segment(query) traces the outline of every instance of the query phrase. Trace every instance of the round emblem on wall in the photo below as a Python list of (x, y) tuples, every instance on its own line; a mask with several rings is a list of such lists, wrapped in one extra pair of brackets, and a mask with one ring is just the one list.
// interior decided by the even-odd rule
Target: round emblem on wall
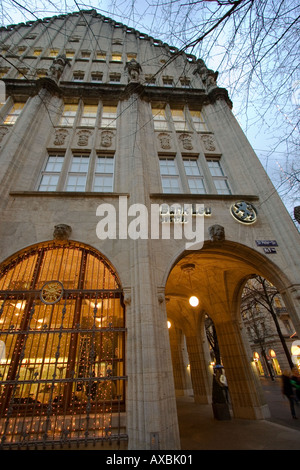
[(231, 205), (230, 211), (233, 217), (240, 222), (246, 224), (250, 224), (254, 223), (257, 219), (257, 212), (254, 206), (251, 204), (247, 202), (243, 201), (238, 201)]
[(40, 295), (42, 302), (48, 305), (52, 305), (58, 302), (61, 298), (63, 294), (63, 286), (61, 282), (57, 281), (48, 281), (42, 287)]

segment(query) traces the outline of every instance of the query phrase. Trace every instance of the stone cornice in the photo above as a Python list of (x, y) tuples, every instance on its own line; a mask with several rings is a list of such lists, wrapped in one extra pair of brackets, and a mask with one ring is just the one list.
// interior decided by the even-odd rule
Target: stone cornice
[(104, 101), (115, 101), (127, 99), (130, 95), (135, 94), (145, 101), (156, 101), (180, 104), (191, 103), (199, 105), (212, 104), (218, 99), (224, 99), (231, 109), (232, 103), (229, 98), (227, 90), (223, 88), (216, 87), (207, 93), (203, 89), (169, 88), (164, 87), (148, 86), (138, 83), (125, 85), (121, 84), (98, 84), (86, 82), (80, 83), (62, 81), (57, 85), (54, 81), (49, 78), (42, 78), (37, 80), (4, 79), (7, 95), (26, 98), (38, 94), (41, 89), (47, 89), (50, 93), (58, 95), (65, 98), (70, 98), (101, 99)]

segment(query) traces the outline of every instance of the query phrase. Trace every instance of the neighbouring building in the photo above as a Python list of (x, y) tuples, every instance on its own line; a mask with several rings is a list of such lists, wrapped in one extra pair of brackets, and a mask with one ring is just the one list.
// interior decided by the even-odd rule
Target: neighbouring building
[[(149, 36), (90, 10), (0, 28), (1, 48), (0, 66), (3, 104), (0, 110), (0, 303), (1, 443), (3, 449), (110, 443), (129, 449), (180, 449), (176, 398), (191, 393), (197, 403), (211, 403), (210, 351), (205, 338), (204, 320), (208, 315), (214, 322), (231, 397), (234, 418), (265, 419), (269, 413), (241, 324), (240, 301), (244, 282), (255, 274), (265, 277), (278, 289), (298, 335), (300, 315), (299, 233), (235, 118), (227, 91), (217, 85), (217, 73), (207, 68), (203, 61)], [(188, 303), (193, 295), (196, 304)]]

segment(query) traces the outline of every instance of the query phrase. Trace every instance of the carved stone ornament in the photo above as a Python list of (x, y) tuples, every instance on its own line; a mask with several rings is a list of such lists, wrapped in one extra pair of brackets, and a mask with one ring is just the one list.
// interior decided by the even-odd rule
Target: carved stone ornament
[(129, 77), (129, 82), (139, 82), (140, 77), (140, 73), (142, 70), (141, 66), (140, 65), (135, 59), (131, 59), (130, 62), (127, 63), (125, 67), (125, 69), (127, 69)]
[(72, 229), (69, 225), (63, 224), (59, 224), (54, 227), (53, 238), (56, 240), (63, 241), (68, 240), (71, 234), (72, 230)]
[(68, 62), (68, 60), (65, 55), (58, 55), (53, 61), (48, 71), (47, 72), (46, 76), (51, 79), (57, 83), (58, 83), (59, 80), (64, 70), (65, 66)]
[(170, 139), (170, 135), (166, 133), (161, 133), (158, 135), (159, 141), (160, 139), (161, 148), (166, 149), (166, 150), (171, 148)]
[(210, 135), (201, 135), (201, 139), (204, 146), (205, 150), (210, 151), (215, 151), (216, 149), (216, 148), (213, 137)]
[(212, 70), (207, 68), (203, 60), (199, 59), (197, 62), (197, 67), (195, 71), (194, 70), (194, 74), (197, 73), (199, 74), (202, 81), (207, 90), (208, 90), (217, 86), (217, 82), (218, 72), (216, 72)]
[(0, 127), (0, 144), (1, 144), (3, 139), (8, 132), (10, 130), (6, 127)]
[(189, 134), (183, 133), (185, 134), (180, 134), (179, 139), (182, 143), (183, 148), (187, 150), (192, 150), (193, 148), (192, 142), (192, 138), (190, 134)]
[(105, 147), (107, 148), (112, 146), (112, 139), (114, 135), (113, 132), (109, 131), (103, 131), (101, 134), (101, 146)]
[(238, 201), (231, 205), (230, 211), (233, 217), (240, 222), (246, 224), (250, 224), (254, 223), (257, 219), (257, 212), (255, 207), (251, 204), (247, 202), (243, 201)]
[(68, 130), (64, 129), (60, 129), (56, 131), (54, 139), (54, 145), (64, 145), (65, 141), (66, 138), (68, 134)]
[(215, 242), (224, 241), (225, 239), (225, 230), (223, 226), (216, 224), (214, 225), (209, 227), (208, 230), (209, 236), (211, 241)]
[(80, 130), (77, 135), (78, 135), (78, 145), (81, 146), (87, 146), (88, 144), (89, 138), (91, 134), (91, 131), (87, 130)]

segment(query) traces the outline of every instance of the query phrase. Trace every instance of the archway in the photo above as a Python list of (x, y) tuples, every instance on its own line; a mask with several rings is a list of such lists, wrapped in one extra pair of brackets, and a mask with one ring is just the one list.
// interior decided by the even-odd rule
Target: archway
[(31, 247), (13, 256), (0, 267), (0, 338), (2, 346), (1, 353), (1, 424), (2, 446), (65, 444), (120, 439), (120, 422), (115, 430), (114, 413), (125, 409), (125, 321), (121, 286), (117, 274), (106, 258), (90, 247), (75, 242), (59, 243), (52, 242)]
[[(262, 419), (270, 415), (260, 385), (251, 353), (245, 339), (241, 323), (240, 310), (240, 302), (242, 289), (246, 281), (254, 275), (258, 274), (268, 278), (281, 289), (288, 284), (286, 279), (276, 266), (259, 253), (245, 246), (226, 241), (221, 242), (206, 242), (202, 250), (195, 252), (185, 252), (174, 263), (166, 283), (167, 317), (176, 329), (181, 331), (185, 337), (189, 356), (189, 362), (194, 398), (198, 403), (211, 403), (211, 379), (210, 356), (204, 341), (205, 333), (204, 323), (206, 315), (210, 317), (214, 323), (230, 392), (234, 416), (238, 418)], [(192, 295), (198, 298), (198, 305), (193, 307), (189, 303), (189, 299)]]

